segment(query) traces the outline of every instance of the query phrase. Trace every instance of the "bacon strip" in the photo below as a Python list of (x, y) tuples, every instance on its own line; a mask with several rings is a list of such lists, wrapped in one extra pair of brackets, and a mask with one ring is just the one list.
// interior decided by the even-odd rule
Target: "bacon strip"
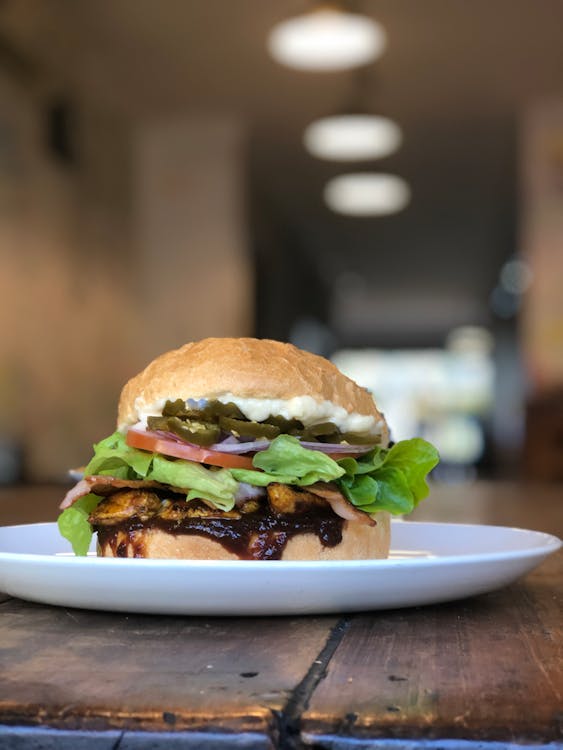
[(186, 495), (186, 490), (181, 488), (169, 486), (152, 480), (136, 480), (120, 479), (109, 476), (102, 476), (98, 475), (84, 477), (72, 488), (67, 493), (60, 506), (61, 510), (69, 507), (78, 499), (90, 493), (103, 496), (111, 494), (117, 490), (122, 489), (156, 488), (175, 492)]
[(365, 512), (358, 509), (331, 483), (319, 482), (308, 486), (307, 485), (306, 490), (325, 499), (330, 505), (334, 513), (345, 519), (366, 525), (375, 526), (376, 522), (370, 515)]

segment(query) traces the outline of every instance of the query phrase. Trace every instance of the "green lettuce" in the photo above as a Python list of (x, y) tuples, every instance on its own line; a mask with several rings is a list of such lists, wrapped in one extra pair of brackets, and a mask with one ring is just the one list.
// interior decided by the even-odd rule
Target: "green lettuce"
[(329, 482), (343, 475), (346, 471), (327, 455), (320, 452), (304, 448), (296, 438), (288, 435), (280, 435), (272, 441), (267, 449), (256, 454), (253, 459), (253, 464), (259, 471), (240, 469), (230, 469), (231, 473), (237, 480), (256, 486), (266, 486), (272, 482), (302, 486), (309, 485), (319, 481)]
[(75, 501), (72, 506), (64, 510), (59, 516), (57, 521), (60, 534), (70, 542), (76, 556), (85, 556), (88, 551), (92, 537), (92, 528), (88, 521), (88, 516), (92, 512), (102, 499), (94, 494), (88, 494)]
[(238, 483), (227, 469), (208, 469), (200, 464), (180, 459), (170, 460), (159, 454), (154, 454), (152, 465), (146, 476), (149, 479), (188, 490), (187, 495), (187, 500), (201, 498), (209, 501), (223, 511), (230, 511), (234, 506)]
[(347, 458), (337, 461), (346, 474), (336, 481), (343, 493), (355, 506), (369, 513), (384, 510), (394, 514), (409, 514), (429, 492), (426, 477), (439, 461), (438, 451), (431, 444), (419, 437), (398, 442), (389, 449), (377, 448), (359, 459)]
[(153, 460), (153, 454), (128, 446), (122, 433), (116, 432), (94, 445), (94, 455), (84, 470), (84, 476), (103, 475), (111, 476), (122, 479), (133, 479), (146, 478)]

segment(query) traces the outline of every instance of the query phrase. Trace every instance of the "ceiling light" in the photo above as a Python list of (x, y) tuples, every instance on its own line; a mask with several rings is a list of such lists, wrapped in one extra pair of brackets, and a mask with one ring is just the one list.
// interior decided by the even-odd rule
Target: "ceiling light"
[(378, 173), (357, 173), (341, 175), (330, 180), (325, 187), (324, 197), (327, 204), (334, 212), (355, 216), (382, 216), (400, 211), (407, 205), (410, 199), (410, 189), (407, 183), (401, 178), (393, 175)]
[(379, 116), (364, 114), (325, 117), (312, 123), (306, 129), (304, 135), (304, 144), (309, 153), (316, 157), (338, 161), (352, 161), (364, 159), (375, 159), (385, 157), (398, 149), (402, 140), (401, 130), (392, 120)]
[(273, 58), (281, 64), (301, 70), (324, 71), (347, 69), (366, 64), (376, 59), (382, 52), (385, 46), (385, 34), (381, 26), (369, 17), (330, 9), (321, 9), (280, 22), (272, 30), (268, 38), (268, 48)]

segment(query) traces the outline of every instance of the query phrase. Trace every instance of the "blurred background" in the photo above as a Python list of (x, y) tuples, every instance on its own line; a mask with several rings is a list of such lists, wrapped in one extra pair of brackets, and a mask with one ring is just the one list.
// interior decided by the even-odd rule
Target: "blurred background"
[(253, 336), (279, 338), (332, 358), (340, 368), (373, 391), (397, 439), (418, 434), (433, 440), (443, 455), (436, 479), (455, 483), (479, 477), (563, 480), (563, 4), (558, 0), (372, 0), (327, 4), (294, 0), (0, 0), (0, 483), (56, 481), (89, 458), (91, 444), (114, 430), (117, 399), (123, 383), (160, 352), (204, 336)]

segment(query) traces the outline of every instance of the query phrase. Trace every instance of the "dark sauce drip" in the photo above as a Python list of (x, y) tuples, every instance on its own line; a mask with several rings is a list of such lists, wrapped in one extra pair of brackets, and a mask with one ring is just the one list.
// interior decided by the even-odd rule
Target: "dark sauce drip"
[(317, 509), (313, 512), (292, 514), (273, 514), (264, 510), (247, 514), (238, 519), (206, 518), (188, 518), (177, 521), (169, 521), (156, 517), (144, 522), (134, 518), (114, 525), (94, 527), (98, 534), (98, 542), (102, 547), (108, 545), (116, 557), (126, 557), (128, 545), (132, 548), (135, 557), (144, 557), (143, 534), (139, 531), (149, 528), (157, 528), (171, 534), (201, 535), (220, 543), (226, 550), (242, 559), (279, 560), (288, 542), (292, 537), (302, 534), (315, 534), (324, 547), (334, 547), (341, 542), (344, 521), (331, 510)]
[[(115, 547), (114, 552), (117, 557), (127, 557), (127, 548), (128, 546), (126, 541), (122, 541), (120, 542), (115, 542)], [(137, 553), (135, 556), (138, 557)], [(112, 545), (112, 549), (113, 548), (114, 545)]]

